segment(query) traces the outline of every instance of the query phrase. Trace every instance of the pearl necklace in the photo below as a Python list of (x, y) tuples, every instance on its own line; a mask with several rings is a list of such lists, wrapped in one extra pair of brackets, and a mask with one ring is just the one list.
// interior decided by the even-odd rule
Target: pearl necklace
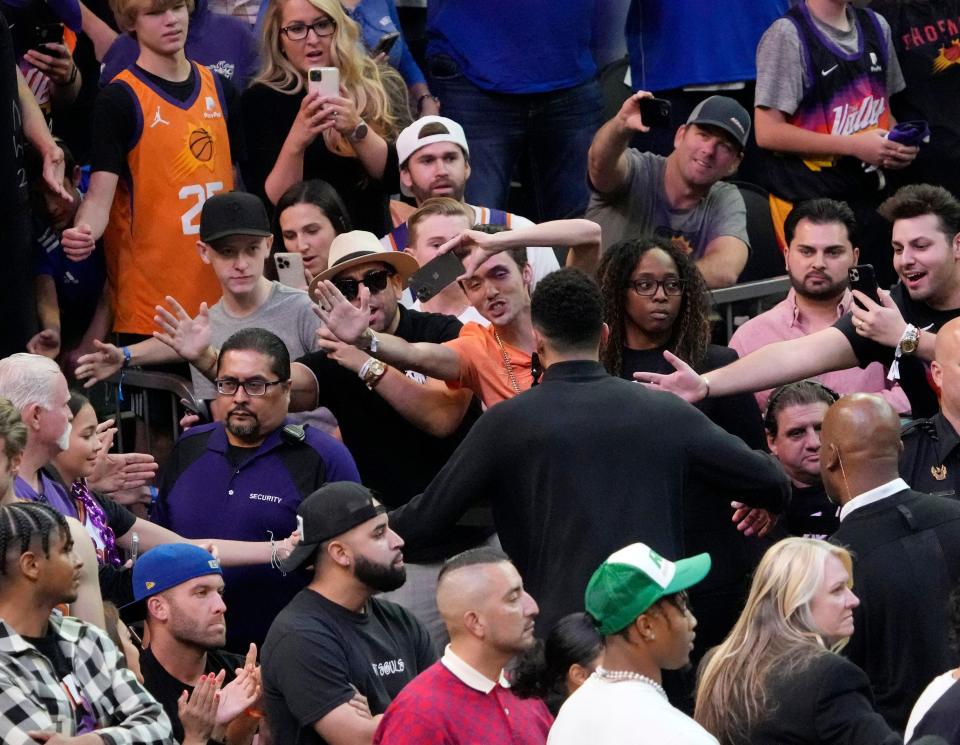
[(661, 685), (651, 678), (642, 674), (632, 671), (611, 671), (599, 666), (594, 671), (593, 675), (599, 679), (608, 682), (619, 682), (627, 680), (633, 680), (644, 683), (652, 687), (666, 699), (667, 695), (664, 689)]

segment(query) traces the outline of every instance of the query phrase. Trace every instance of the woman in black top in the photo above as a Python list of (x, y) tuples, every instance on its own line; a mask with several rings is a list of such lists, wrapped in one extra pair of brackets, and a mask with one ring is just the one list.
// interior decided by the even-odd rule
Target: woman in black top
[[(263, 66), (250, 88), (243, 93), (241, 104), (245, 134), (249, 145), (243, 175), (247, 188), (275, 203), (287, 188), (304, 179), (321, 178), (332, 184), (346, 203), (354, 227), (382, 235), (389, 229), (388, 195), (399, 191), (399, 174), (396, 151), (392, 144), (402, 123), (397, 118), (407, 94), (400, 75), (387, 66), (380, 66), (362, 52), (357, 24), (346, 15), (337, 0), (280, 0), (272, 3), (265, 14), (261, 41)], [(307, 77), (311, 68), (338, 68), (340, 95), (327, 98), (307, 91)]]
[[(737, 360), (736, 351), (711, 343), (708, 288), (694, 262), (669, 239), (654, 235), (622, 241), (605, 251), (598, 272), (609, 339), (600, 355), (609, 373), (632, 381), (635, 371), (670, 372), (673, 368), (664, 356), (667, 352), (686, 360), (700, 374)], [(731, 521), (732, 512), (726, 505), (739, 497), (732, 493), (726, 501), (709, 497), (701, 480), (692, 479), (684, 496), (684, 533), (686, 554), (706, 552), (714, 556), (714, 569), (705, 581), (691, 591), (691, 600), (700, 620), (692, 660), (696, 663), (708, 648), (720, 642), (733, 625), (742, 607), (757, 553), (756, 540), (742, 536)], [(764, 449), (765, 442), (759, 409), (752, 394), (707, 398), (696, 405), (716, 424), (755, 449)], [(689, 694), (693, 682), (684, 686)]]
[[(714, 650), (702, 669), (696, 699), (695, 719), (724, 745), (816, 745), (834, 743), (849, 745), (898, 745), (904, 741), (874, 709), (870, 684), (863, 670), (836, 653), (854, 632), (853, 611), (860, 602), (852, 591), (852, 558), (845, 549), (814, 539), (791, 537), (771, 546), (757, 568), (744, 611), (726, 640)], [(943, 743), (939, 738), (923, 738), (916, 743)]]

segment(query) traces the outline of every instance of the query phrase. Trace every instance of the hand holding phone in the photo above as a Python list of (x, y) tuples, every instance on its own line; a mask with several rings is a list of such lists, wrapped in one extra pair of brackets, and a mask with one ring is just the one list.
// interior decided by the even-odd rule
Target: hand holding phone
[(340, 96), (340, 87), (339, 70), (335, 67), (311, 67), (308, 71), (308, 93), (318, 92), (320, 96), (328, 98)]
[(385, 55), (389, 55), (400, 36), (400, 32), (393, 32), (382, 37), (373, 48), (371, 51), (371, 56), (376, 57), (381, 54)]
[[(861, 264), (848, 268), (848, 274), (849, 286), (851, 291), (856, 290), (860, 291), (877, 304), (882, 305), (879, 293), (879, 286), (874, 268), (872, 264)], [(855, 299), (854, 301), (858, 307), (865, 309), (864, 305)]]
[(274, 255), (274, 262), (277, 270), (278, 280), (283, 284), (296, 289), (307, 290), (307, 285), (306, 276), (302, 254), (291, 252), (281, 252)]
[(670, 121), (672, 105), (669, 100), (657, 98), (643, 98), (639, 100), (639, 108), (641, 117), (643, 122), (647, 127), (654, 128), (666, 127), (670, 125)]
[(422, 303), (429, 301), (464, 273), (465, 269), (462, 261), (454, 252), (450, 251), (435, 258), (428, 262), (409, 278), (409, 286), (414, 297)]

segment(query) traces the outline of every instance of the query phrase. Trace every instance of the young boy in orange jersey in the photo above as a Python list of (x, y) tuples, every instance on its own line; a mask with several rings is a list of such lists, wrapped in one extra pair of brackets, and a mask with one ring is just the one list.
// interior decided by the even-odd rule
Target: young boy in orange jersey
[(152, 334), (154, 307), (168, 295), (177, 296), (191, 315), (197, 312), (202, 301), (213, 303), (221, 292), (214, 272), (200, 261), (195, 249), (201, 209), (207, 197), (233, 189), (232, 157), (238, 155), (239, 130), (234, 130), (236, 93), (228, 81), (187, 59), (183, 51), (193, 0), (110, 0), (121, 27), (136, 36), (141, 51), (136, 63), (116, 76), (99, 94), (93, 118), (95, 136), (90, 187), (72, 228), (64, 231), (62, 242), (66, 255), (78, 261), (94, 251), (94, 241), (103, 236), (115, 319), (114, 328), (124, 345)]

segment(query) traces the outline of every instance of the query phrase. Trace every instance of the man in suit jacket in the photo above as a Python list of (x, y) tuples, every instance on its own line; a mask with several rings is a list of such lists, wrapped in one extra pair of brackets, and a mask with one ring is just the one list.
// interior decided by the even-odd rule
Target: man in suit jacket
[(948, 643), (950, 594), (960, 578), (960, 502), (912, 491), (898, 475), (898, 461), (901, 450), (898, 418), (892, 407), (876, 394), (855, 394), (843, 397), (829, 409), (821, 427), (821, 470), (826, 491), (841, 506), (840, 527), (830, 540), (846, 547), (854, 554), (854, 585), (862, 603), (855, 611), (855, 631), (844, 653), (867, 673), (873, 686), (878, 709), (892, 727), (903, 732), (912, 704), (932, 678), (957, 665), (958, 659)]

